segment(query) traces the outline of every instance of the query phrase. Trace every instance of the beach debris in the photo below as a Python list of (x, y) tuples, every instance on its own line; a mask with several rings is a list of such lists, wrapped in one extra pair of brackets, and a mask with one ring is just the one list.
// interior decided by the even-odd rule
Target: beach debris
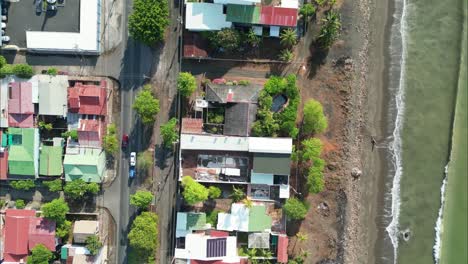
[(326, 202), (322, 202), (317, 206), (319, 207), (317, 207), (321, 214), (322, 215), (326, 217), (328, 217), (330, 213), (330, 210), (328, 204)]
[(400, 232), (404, 240), (404, 241), (408, 242), (411, 237), (411, 232), (409, 228), (406, 229)]
[(338, 167), (336, 162), (331, 162), (327, 164), (327, 166), (328, 170), (333, 171), (337, 169), (337, 167)]
[(351, 170), (351, 176), (356, 179), (357, 179), (362, 175), (362, 171), (359, 168), (355, 167)]

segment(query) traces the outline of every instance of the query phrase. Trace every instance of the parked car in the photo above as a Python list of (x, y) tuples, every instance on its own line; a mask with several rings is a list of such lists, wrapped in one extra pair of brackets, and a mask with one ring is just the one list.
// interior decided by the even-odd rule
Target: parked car
[(2, 21), (6, 21), (7, 20), (7, 16), (6, 15), (2, 15)]
[(6, 23), (2, 22), (1, 23), (1, 27), (2, 29), (6, 28)]
[(123, 134), (122, 137), (122, 148), (126, 148), (128, 146), (129, 138), (127, 134)]
[(1, 38), (2, 42), (9, 42), (10, 41), (10, 37), (8, 36), (2, 36), (2, 40)]
[(135, 167), (130, 167), (129, 172), (129, 178), (134, 178), (135, 174)]
[(130, 166), (132, 167), (136, 166), (136, 152), (131, 152), (130, 155)]

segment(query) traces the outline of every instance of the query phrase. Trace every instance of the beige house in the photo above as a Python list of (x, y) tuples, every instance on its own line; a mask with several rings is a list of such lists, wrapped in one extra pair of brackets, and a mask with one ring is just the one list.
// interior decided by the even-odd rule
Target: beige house
[(75, 221), (74, 225), (73, 234), (73, 239), (75, 243), (85, 243), (86, 239), (90, 236), (95, 235), (97, 235), (99, 230), (99, 226), (98, 221), (82, 220), (80, 221)]

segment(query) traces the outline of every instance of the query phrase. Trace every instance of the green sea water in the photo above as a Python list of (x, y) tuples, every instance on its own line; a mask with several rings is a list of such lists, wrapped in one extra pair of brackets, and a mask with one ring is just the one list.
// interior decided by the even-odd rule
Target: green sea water
[(461, 58), (459, 82), (452, 141), (451, 160), (449, 164), (448, 173), (447, 185), (445, 193), (445, 200), (443, 214), (441, 242), (441, 255), (440, 264), (464, 263), (468, 263), (468, 192), (467, 188), (468, 184), (468, 105), (467, 54), (467, 4), (465, 1), (465, 18), (463, 50)]
[(409, 241), (399, 239), (397, 263), (402, 264), (427, 264), (434, 263), (433, 250), (436, 233), (435, 227), (441, 202), (441, 187), (445, 174), (445, 168), (449, 160), (452, 132), (453, 119), (458, 86), (463, 20), (463, 4), (465, 0), (407, 0), (403, 30), (406, 53), (404, 67), (402, 68), (404, 93), (404, 113), (401, 131), (401, 145), (402, 171), (400, 183), (400, 205), (399, 230), (409, 229), (411, 233)]

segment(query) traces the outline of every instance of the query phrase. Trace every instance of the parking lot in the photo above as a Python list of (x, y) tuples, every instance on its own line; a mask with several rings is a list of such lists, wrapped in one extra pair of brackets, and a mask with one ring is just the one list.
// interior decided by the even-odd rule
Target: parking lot
[(10, 37), (9, 45), (15, 45), (21, 48), (26, 47), (26, 31), (38, 31), (61, 32), (79, 32), (80, 7), (80, 0), (65, 0), (57, 1), (57, 11), (45, 11), (37, 12), (35, 2), (31, 0), (27, 1), (23, 0), (18, 2), (3, 2), (3, 8), (8, 8), (5, 35)]

